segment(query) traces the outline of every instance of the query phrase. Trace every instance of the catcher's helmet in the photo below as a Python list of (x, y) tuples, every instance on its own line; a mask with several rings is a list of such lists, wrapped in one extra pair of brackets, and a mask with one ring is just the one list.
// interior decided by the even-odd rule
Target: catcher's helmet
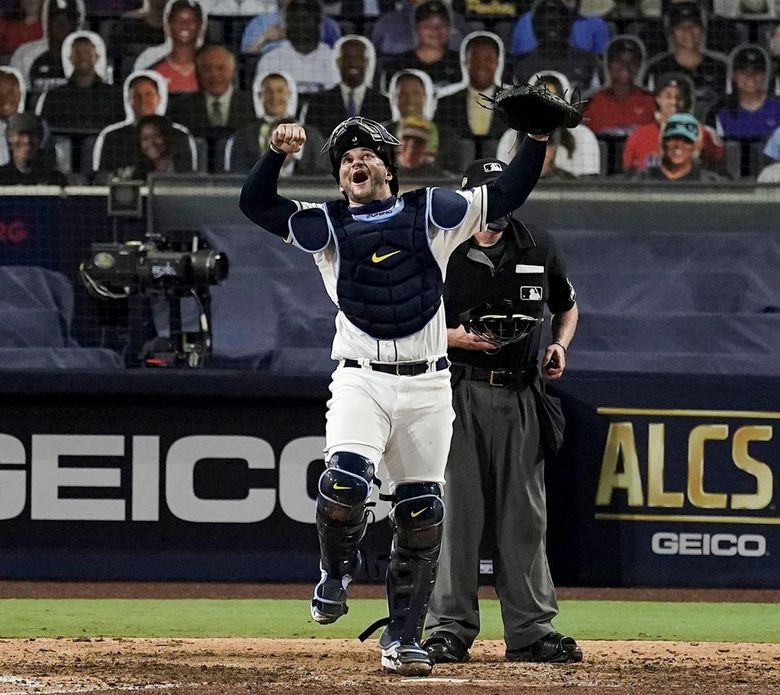
[(398, 193), (397, 167), (395, 156), (395, 147), (400, 145), (400, 141), (378, 122), (363, 117), (357, 116), (348, 118), (335, 127), (321, 151), (328, 153), (332, 168), (332, 173), (337, 182), (339, 181), (339, 170), (342, 156), (349, 150), (358, 147), (364, 147), (373, 151), (381, 158), (393, 176), (389, 183), (391, 191), (394, 195)]

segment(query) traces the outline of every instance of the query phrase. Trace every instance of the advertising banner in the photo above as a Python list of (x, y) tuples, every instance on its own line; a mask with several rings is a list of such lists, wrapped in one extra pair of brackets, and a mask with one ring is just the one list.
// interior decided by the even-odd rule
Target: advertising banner
[[(323, 468), (324, 399), (320, 383), (308, 382), (297, 399), (270, 390), (266, 397), (236, 397), (238, 382), (259, 383), (255, 374), (215, 377), (213, 394), (196, 389), (192, 394), (128, 393), (106, 393), (92, 397), (72, 395), (3, 398), (0, 413), (0, 578), (151, 579), (273, 581), (310, 580), (319, 575), (315, 515), (316, 483)], [(381, 555), (389, 550), (388, 502), (381, 502), (373, 509), (377, 520), (365, 540), (368, 576), (379, 576)]]
[[(780, 447), (780, 384), (777, 379), (679, 376), (571, 374), (561, 386), (568, 423), (561, 463), (571, 464), (550, 471), (556, 493), (550, 499), (556, 542), (555, 554), (560, 576), (580, 583), (600, 585), (780, 587)], [(564, 509), (558, 501), (576, 504)]]
[[(317, 478), (323, 469), (326, 384), (321, 378), (273, 379), (253, 372), (160, 373), (146, 371), (113, 375), (62, 375), (55, 379), (39, 379), (36, 387), (5, 381), (0, 414), (0, 578), (282, 581), (316, 580), (318, 553), (314, 520)], [(567, 418), (566, 442), (558, 459), (547, 463), (549, 524), (548, 547), (554, 579), (560, 585), (745, 587), (780, 587), (779, 440), (778, 381), (760, 378), (684, 377), (572, 373), (557, 387)], [(389, 503), (379, 502), (364, 542), (369, 579), (381, 579), (390, 542)]]

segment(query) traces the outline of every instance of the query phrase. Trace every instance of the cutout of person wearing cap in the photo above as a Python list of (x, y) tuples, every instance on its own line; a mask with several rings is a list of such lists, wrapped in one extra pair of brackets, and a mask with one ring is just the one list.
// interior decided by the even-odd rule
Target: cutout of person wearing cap
[(729, 83), (726, 97), (711, 110), (718, 134), (725, 138), (756, 139), (766, 137), (780, 126), (780, 99), (769, 95), (769, 88), (771, 73), (771, 62), (767, 53), (759, 45), (745, 44), (735, 49), (729, 57)]
[[(502, 135), (506, 128), (500, 118), (495, 116), (493, 110), (484, 107), (481, 94), (492, 98), (501, 84), (504, 65), (504, 52), (503, 43), (497, 35), (490, 32), (477, 31), (468, 35), (462, 44), (460, 53), (462, 69), (468, 78), (468, 83), (458, 91), (438, 100), (437, 112), (437, 122), (451, 129), (463, 138), (484, 138), (496, 140)], [(474, 145), (481, 148), (483, 144), (479, 139)], [(481, 157), (483, 153), (475, 150), (476, 157)]]
[[(637, 171), (642, 171), (651, 166), (657, 166), (661, 159), (661, 132), (669, 117), (677, 112), (693, 112), (695, 103), (695, 89), (689, 77), (680, 73), (669, 73), (658, 78), (654, 94), (656, 105), (655, 118), (654, 122), (638, 127), (628, 136), (623, 151), (622, 162), (623, 173), (628, 174)], [(713, 128), (700, 124), (701, 141), (699, 144), (701, 161), (708, 168), (718, 171), (724, 159), (725, 149), (722, 141)]]
[[(601, 85), (600, 67), (595, 53), (571, 46), (567, 41), (575, 17), (564, 0), (540, 0), (533, 10), (532, 22), (537, 42), (535, 49), (516, 58), (514, 62), (514, 76), (512, 81), (522, 84), (530, 81), (533, 75), (542, 72), (554, 71), (565, 75), (572, 89), (578, 89), (585, 97)], [(567, 93), (566, 97), (571, 98), (571, 94)]]
[[(415, 47), (414, 15), (416, 8), (428, 0), (403, 0), (400, 9), (383, 13), (376, 22), (372, 30), (371, 39), (376, 48), (378, 54), (383, 56), (400, 54), (413, 51)], [(451, 21), (449, 46), (451, 50), (458, 51), (464, 38), (471, 30), (468, 23), (462, 14), (452, 11), (451, 2), (446, 0), (451, 12), (450, 17)]]
[(381, 62), (382, 77), (381, 84), (386, 86), (389, 76), (401, 70), (411, 68), (425, 71), (430, 77), (436, 89), (440, 92), (444, 89), (457, 90), (465, 81), (461, 66), (459, 53), (449, 48), (452, 21), (449, 7), (441, 0), (428, 0), (416, 7), (414, 14), (415, 46), (413, 50), (385, 58)]
[(437, 152), (430, 149), (430, 130), (433, 125), (430, 121), (417, 117), (410, 117), (403, 120), (398, 131), (400, 143), (397, 153), (397, 161), (399, 169), (399, 174), (411, 178), (426, 179), (445, 176), (445, 172), (439, 165), (437, 161)]
[(10, 162), (0, 167), (0, 185), (50, 185), (65, 186), (67, 182), (66, 176), (52, 165), (41, 148), (44, 134), (43, 125), (39, 118), (31, 113), (15, 113), (7, 120), (6, 135), (11, 152)]
[(626, 135), (638, 126), (654, 122), (655, 102), (651, 94), (637, 84), (645, 60), (644, 47), (636, 37), (621, 34), (611, 41), (604, 55), (607, 72), (606, 86), (594, 93), (589, 100), (583, 114), (588, 127), (597, 134)]
[(661, 75), (672, 72), (679, 72), (691, 78), (696, 90), (695, 115), (702, 120), (709, 110), (725, 91), (727, 82), (727, 61), (724, 55), (706, 49), (706, 14), (695, 2), (672, 3), (664, 17), (664, 23), (671, 49), (649, 59), (644, 79), (647, 89), (654, 90), (656, 81)]
[(398, 138), (402, 120), (409, 118), (420, 118), (430, 122), (428, 147), (429, 151), (438, 153), (438, 160), (442, 167), (450, 171), (457, 170), (461, 155), (460, 143), (454, 131), (446, 126), (440, 126), (436, 120), (437, 103), (434, 86), (428, 74), (421, 70), (410, 69), (400, 71), (391, 78), (389, 88), (389, 98), (392, 120), (382, 124)]
[(322, 133), (331, 132), (336, 125), (351, 116), (359, 115), (381, 122), (389, 120), (391, 116), (389, 102), (387, 98), (372, 88), (376, 62), (375, 49), (369, 40), (362, 36), (351, 34), (338, 39), (334, 48), (334, 58), (340, 77), (339, 83), (329, 90), (312, 95), (309, 99), (305, 118), (307, 124), (316, 128)]
[(41, 39), (20, 45), (11, 57), (10, 64), (22, 74), (29, 89), (40, 92), (52, 87), (59, 86), (67, 82), (62, 61), (62, 45), (67, 36), (79, 29), (83, 29), (86, 15), (83, 0), (45, 0), (42, 11), (42, 21), (45, 36)]
[(338, 84), (340, 77), (335, 65), (334, 50), (320, 39), (324, 14), (320, 0), (290, 0), (285, 9), (286, 38), (280, 42), (279, 46), (264, 54), (257, 63), (256, 74), (271, 72), (287, 72), (296, 82), (299, 94), (312, 94), (330, 89)]
[(680, 181), (713, 182), (723, 180), (718, 174), (707, 169), (697, 162), (698, 146), (700, 139), (700, 124), (693, 114), (681, 112), (670, 116), (665, 125), (662, 134), (660, 163), (634, 175), (632, 180), (647, 181), (676, 182)]
[(34, 110), (53, 130), (78, 131), (92, 130), (94, 134), (109, 124), (122, 118), (123, 110), (121, 90), (108, 83), (105, 45), (100, 35), (87, 31), (78, 31), (68, 36), (62, 44), (62, 61), (68, 80), (66, 84), (49, 90), (40, 96)]

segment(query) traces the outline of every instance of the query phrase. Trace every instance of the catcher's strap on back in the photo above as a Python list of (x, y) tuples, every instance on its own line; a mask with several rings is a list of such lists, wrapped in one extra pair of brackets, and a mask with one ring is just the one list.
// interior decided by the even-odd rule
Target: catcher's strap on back
[(513, 303), (509, 300), (496, 304), (484, 304), (462, 313), (459, 318), (466, 331), (475, 335), (484, 341), (493, 344), (497, 350), (509, 344), (522, 340), (537, 326), (543, 321), (542, 317), (538, 318), (519, 313), (515, 313)]
[(491, 108), (496, 111), (509, 128), (535, 135), (549, 134), (559, 128), (574, 128), (582, 122), (582, 101), (577, 90), (573, 93), (572, 103), (550, 91), (545, 83), (541, 82), (534, 85), (527, 84), (508, 88), (498, 88), (494, 97), (479, 94), (486, 104), (480, 104), (485, 108)]

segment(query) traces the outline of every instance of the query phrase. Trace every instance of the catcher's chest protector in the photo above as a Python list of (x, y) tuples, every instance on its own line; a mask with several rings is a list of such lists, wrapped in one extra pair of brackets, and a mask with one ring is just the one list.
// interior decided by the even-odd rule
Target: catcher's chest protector
[(423, 189), (405, 194), (400, 198), (399, 212), (378, 222), (369, 222), (353, 218), (343, 201), (327, 203), (327, 213), (331, 221), (339, 257), (337, 292), (340, 308), (352, 323), (373, 338), (385, 340), (402, 338), (421, 330), (435, 315), (441, 302), (443, 283), (440, 269), (430, 249), (427, 233), (427, 191)]

